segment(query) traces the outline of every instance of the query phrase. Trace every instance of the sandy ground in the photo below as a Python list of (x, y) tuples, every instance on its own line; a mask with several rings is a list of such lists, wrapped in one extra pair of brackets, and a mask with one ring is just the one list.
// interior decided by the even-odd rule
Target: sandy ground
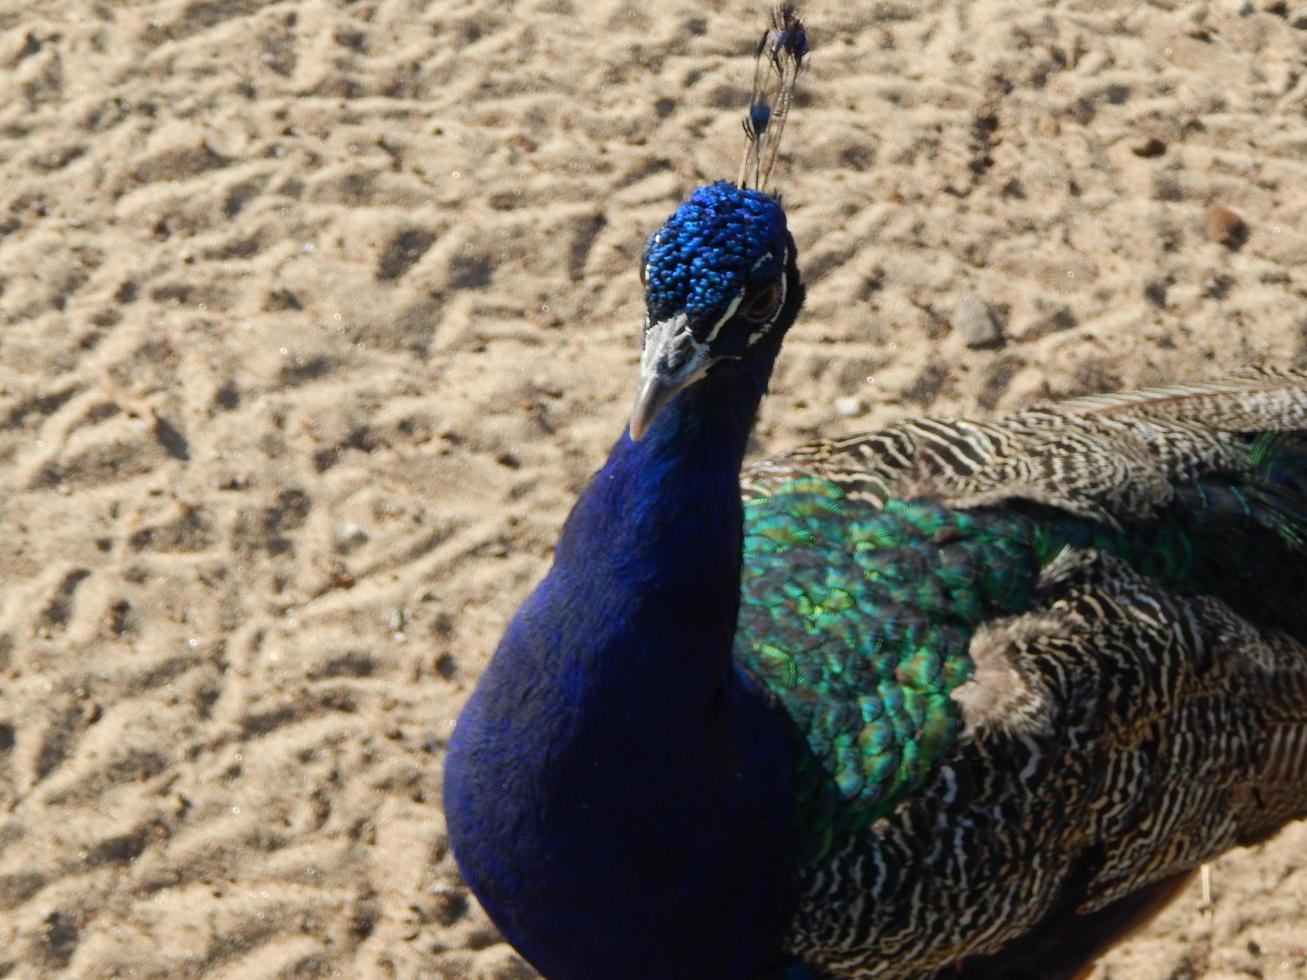
[[(734, 175), (758, 6), (746, 2), (631, 4), (609, 0), (142, 0), (0, 3), (0, 976), (530, 978), (458, 882), (439, 807), (442, 752), (454, 718), (514, 606), (541, 573), (570, 501), (619, 431), (631, 392), (641, 311), (635, 261), (644, 238), (696, 183)], [(910, 412), (998, 413), (1044, 397), (1210, 374), (1242, 364), (1302, 361), (1307, 324), (1307, 4), (1120, 0), (830, 3), (808, 5), (815, 51), (778, 172), (809, 284), (809, 309), (789, 341), (757, 432), (759, 453), (820, 433), (858, 431)], [(1307, 826), (1214, 864), (1214, 909), (1202, 911), (1196, 889), (1096, 972), (1095, 978), (1307, 977)], [(987, 312), (1002, 338), (974, 349), (962, 337)]]

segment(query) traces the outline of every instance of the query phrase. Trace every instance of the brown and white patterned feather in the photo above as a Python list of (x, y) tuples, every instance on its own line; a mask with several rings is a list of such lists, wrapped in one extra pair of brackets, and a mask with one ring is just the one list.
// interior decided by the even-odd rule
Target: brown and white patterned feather
[(1034, 406), (1000, 421), (982, 422), (945, 418), (914, 418), (871, 433), (811, 443), (753, 464), (742, 475), (744, 494), (766, 494), (790, 479), (815, 476), (839, 484), (849, 496), (880, 506), (890, 497), (934, 499), (954, 506), (971, 507), (1022, 498), (1112, 523), (1149, 514), (1171, 501), (1173, 481), (1236, 465), (1247, 450), (1236, 437), (1243, 432), (1307, 429), (1307, 371), (1248, 369), (1217, 381), (1153, 388)]

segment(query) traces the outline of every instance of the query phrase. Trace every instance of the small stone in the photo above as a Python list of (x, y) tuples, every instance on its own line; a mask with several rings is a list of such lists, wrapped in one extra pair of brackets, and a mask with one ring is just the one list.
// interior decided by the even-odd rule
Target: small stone
[(1247, 235), (1247, 226), (1241, 217), (1230, 209), (1217, 205), (1208, 206), (1205, 216), (1205, 229), (1207, 240), (1229, 247), (1238, 246)]
[(334, 536), (336, 550), (341, 553), (349, 553), (369, 540), (369, 536), (365, 529), (352, 522), (341, 523), (336, 529)]
[(960, 299), (954, 314), (953, 325), (969, 348), (980, 348), (998, 346), (1002, 343), (1002, 333), (997, 321), (989, 307), (974, 292), (965, 292)]
[(1149, 137), (1135, 141), (1130, 147), (1131, 151), (1134, 155), (1143, 158), (1153, 158), (1162, 156), (1167, 151), (1167, 143), (1156, 137)]
[(387, 624), (392, 633), (398, 634), (402, 632), (407, 622), (407, 611), (400, 607), (393, 607), (387, 611)]
[(834, 405), (837, 414), (843, 417), (855, 417), (863, 415), (868, 407), (862, 398), (855, 396), (836, 398)]

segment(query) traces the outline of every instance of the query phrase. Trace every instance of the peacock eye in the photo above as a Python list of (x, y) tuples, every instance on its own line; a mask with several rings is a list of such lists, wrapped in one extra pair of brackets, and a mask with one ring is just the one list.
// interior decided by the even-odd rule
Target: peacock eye
[(742, 312), (744, 317), (751, 322), (763, 322), (769, 319), (774, 315), (779, 304), (781, 295), (779, 285), (773, 282), (762, 287), (754, 296), (747, 298)]

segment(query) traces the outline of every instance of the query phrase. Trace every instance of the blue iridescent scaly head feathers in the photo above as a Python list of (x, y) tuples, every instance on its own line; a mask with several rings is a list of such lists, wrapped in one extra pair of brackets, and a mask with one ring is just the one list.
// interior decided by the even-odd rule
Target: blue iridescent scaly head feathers
[(785, 215), (778, 200), (762, 192), (720, 182), (698, 188), (648, 241), (643, 253), (647, 322), (656, 324), (684, 311), (690, 332), (701, 342), (708, 343), (717, 338), (723, 320), (738, 311), (748, 312), (751, 293), (756, 293), (761, 312), (772, 312), (764, 301), (772, 297), (763, 294), (781, 278), (788, 250)]

